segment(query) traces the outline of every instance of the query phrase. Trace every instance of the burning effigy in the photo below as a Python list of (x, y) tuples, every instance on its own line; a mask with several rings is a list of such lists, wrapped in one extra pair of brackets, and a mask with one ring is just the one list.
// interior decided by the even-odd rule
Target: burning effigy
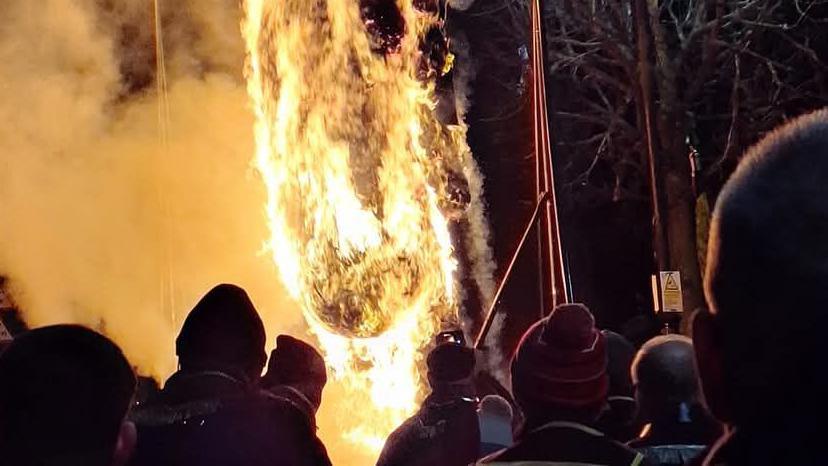
[[(468, 249), (486, 250), (482, 211), (479, 206), (482, 187), (478, 171), (465, 140), (465, 127), (455, 119), (442, 120), (435, 115), (437, 84), (451, 72), (453, 58), (440, 21), (439, 2), (370, 0), (247, 0), (244, 5), (243, 34), (247, 51), (246, 78), (255, 118), (255, 166), (267, 188), (267, 212), (271, 236), (266, 244), (287, 290), (300, 305), (308, 326), (317, 338), (335, 378), (345, 386), (347, 402), (343, 436), (377, 453), (389, 433), (414, 410), (424, 387), (418, 372), (423, 350), (443, 325), (459, 325), (462, 290), (458, 289), (458, 261), (454, 243), (472, 241)], [(486, 276), (488, 252), (464, 260)], [(454, 223), (476, 223), (476, 228), (455, 228)], [(478, 288), (490, 290), (492, 285), (481, 280)]]
[(0, 33), (0, 112), (6, 122), (0, 131), (0, 276), (8, 277), (7, 289), (29, 327), (70, 322), (91, 326), (116, 341), (140, 373), (164, 381), (176, 367), (174, 341), (187, 312), (204, 290), (220, 282), (235, 282), (249, 291), (266, 325), (270, 344), (278, 333), (296, 334), (319, 347), (325, 356), (331, 378), (319, 416), (320, 433), (337, 464), (368, 464), (376, 456), (388, 434), (415, 409), (427, 390), (420, 367), (434, 335), (451, 326), (471, 331), (470, 320), (494, 293), (481, 175), (466, 142), (464, 87), (470, 79), (462, 43), (445, 30), (446, 3), (434, 0), (249, 0), (183, 0), (179, 1), (11, 0), (4, 3)]

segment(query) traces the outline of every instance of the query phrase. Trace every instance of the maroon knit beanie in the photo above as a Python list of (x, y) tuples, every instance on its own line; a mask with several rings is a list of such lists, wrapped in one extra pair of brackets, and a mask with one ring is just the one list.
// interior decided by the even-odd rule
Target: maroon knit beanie
[(595, 326), (595, 320), (588, 308), (580, 304), (565, 304), (556, 308), (551, 315), (533, 325), (522, 337), (512, 362), (512, 381), (515, 398), (525, 411), (547, 408), (580, 409), (594, 408), (604, 402), (608, 392), (607, 358), (605, 337)]
[(311, 383), (323, 386), (327, 383), (326, 365), (322, 356), (314, 347), (303, 341), (287, 335), (278, 335), (277, 340), (277, 347), (271, 352), (267, 372), (263, 378), (263, 382), (268, 386), (287, 385), (298, 383)]

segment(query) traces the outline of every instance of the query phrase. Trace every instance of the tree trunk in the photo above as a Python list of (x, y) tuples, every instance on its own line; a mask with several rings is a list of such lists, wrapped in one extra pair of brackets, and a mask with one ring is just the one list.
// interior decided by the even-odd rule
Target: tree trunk
[(668, 243), (664, 226), (665, 221), (660, 194), (660, 187), (659, 165), (656, 152), (658, 146), (653, 133), (655, 124), (653, 120), (653, 73), (650, 61), (650, 41), (648, 29), (648, 16), (646, 0), (634, 0), (634, 14), (636, 25), (637, 59), (639, 90), (636, 94), (638, 101), (638, 125), (642, 128), (645, 140), (647, 166), (649, 170), (652, 219), (652, 230), (655, 265), (660, 270), (664, 270), (668, 267), (669, 256)]
[(685, 315), (689, 315), (693, 311), (705, 304), (701, 283), (701, 277), (697, 257), (694, 197), (691, 189), (689, 167), (685, 169), (676, 166), (665, 174), (664, 183), (667, 200), (667, 224), (666, 228), (669, 244), (671, 267), (681, 272), (684, 299)]
[(689, 149), (685, 142), (687, 131), (686, 113), (679, 96), (676, 70), (669, 56), (663, 26), (660, 20), (659, 0), (647, 0), (655, 59), (655, 81), (659, 96), (656, 121), (660, 153), (660, 163), (659, 172), (666, 200), (666, 229), (671, 268), (681, 272), (685, 311), (687, 315), (704, 304), (699, 267), (697, 259), (695, 215), (695, 198), (692, 187), (692, 176), (689, 158)]

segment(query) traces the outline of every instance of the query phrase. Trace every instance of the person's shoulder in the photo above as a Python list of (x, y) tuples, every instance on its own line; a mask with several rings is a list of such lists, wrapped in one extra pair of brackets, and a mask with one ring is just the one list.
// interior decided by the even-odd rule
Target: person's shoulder
[(417, 414), (407, 419), (393, 431), (387, 437), (379, 458), (377, 466), (388, 466), (397, 464), (404, 458), (410, 457), (415, 454), (415, 450), (420, 446), (424, 446), (427, 439), (422, 435), (423, 431), (423, 426)]
[(262, 404), (276, 410), (285, 410), (298, 412), (306, 416), (314, 416), (314, 408), (310, 401), (303, 395), (293, 388), (284, 386), (277, 386), (261, 389), (255, 394), (253, 399)]
[(505, 448), (490, 454), (480, 459), (476, 464), (480, 465), (489, 464), (487, 465), (496, 464), (503, 461), (508, 461), (507, 452), (510, 448)]
[(308, 418), (308, 413), (284, 398), (273, 397), (267, 391), (260, 391), (250, 394), (242, 399), (238, 399), (234, 405), (232, 411), (245, 414), (249, 419), (254, 419), (258, 422), (267, 424), (272, 428), (286, 428), (304, 433), (313, 430), (313, 420)]
[(422, 425), (420, 419), (416, 416), (412, 416), (404, 421), (388, 435), (386, 442), (386, 447), (389, 447), (397, 445), (401, 443), (411, 441), (419, 437), (422, 430)]
[(619, 460), (621, 464), (644, 465), (648, 464), (643, 454), (637, 451), (633, 448), (608, 437), (603, 437), (605, 447), (612, 458)]
[(634, 450), (654, 445), (649, 438), (645, 436), (646, 437), (637, 437), (633, 439), (626, 443), (627, 447)]
[(263, 391), (257, 391), (239, 400), (232, 411), (234, 423), (243, 422), (236, 432), (243, 432), (249, 442), (263, 452), (261, 456), (273, 461), (273, 465), (310, 466), (327, 466), (331, 464), (326, 448), (316, 434), (315, 427), (312, 419), (307, 418), (305, 413), (285, 399), (272, 397)]
[(131, 411), (128, 418), (138, 426), (154, 427), (167, 426), (179, 424), (198, 418), (201, 419), (215, 415), (222, 409), (223, 405), (221, 400), (209, 399), (175, 404), (159, 403), (147, 404)]
[(665, 465), (683, 465), (692, 464), (691, 462), (703, 455), (706, 447), (702, 445), (654, 445), (638, 448), (637, 450), (646, 457), (650, 459), (653, 463)]
[(644, 454), (626, 445), (608, 437), (601, 437), (590, 447), (594, 449), (592, 453), (599, 464), (604, 464), (614, 466), (652, 466), (651, 463)]
[(576, 464), (581, 463), (598, 465), (621, 466), (648, 466), (643, 455), (620, 443), (597, 433), (589, 433), (574, 429), (550, 429), (531, 434), (511, 447), (495, 453), (481, 460), (479, 464), (512, 464), (526, 462), (530, 462), (534, 464), (559, 463), (563, 462)]
[(493, 453), (480, 460), (477, 464), (506, 464), (514, 462), (522, 462), (526, 461), (539, 462), (551, 459), (550, 450), (555, 450), (548, 445), (544, 449), (544, 442), (537, 438), (537, 436), (531, 436), (528, 438), (518, 441), (512, 446)]

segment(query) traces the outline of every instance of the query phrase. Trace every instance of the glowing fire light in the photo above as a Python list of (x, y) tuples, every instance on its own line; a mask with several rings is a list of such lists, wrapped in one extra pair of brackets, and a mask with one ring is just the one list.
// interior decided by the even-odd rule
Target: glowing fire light
[(343, 423), (343, 437), (376, 453), (389, 433), (414, 410), (422, 385), (417, 372), (422, 350), (443, 322), (456, 320), (455, 262), (447, 218), (443, 211), (449, 188), (449, 169), (454, 170), (468, 154), (463, 128), (442, 126), (433, 116), (433, 88), (417, 80), (418, 38), (434, 18), (415, 10), (411, 0), (397, 1), (407, 29), (397, 52), (384, 56), (374, 52), (356, 0), (246, 0), (242, 29), (248, 53), (247, 82), (255, 116), (255, 165), (266, 186), (271, 237), (268, 245), (286, 288), (301, 305), (307, 323), (317, 338), (335, 378), (341, 380), (355, 403), (369, 396)]

